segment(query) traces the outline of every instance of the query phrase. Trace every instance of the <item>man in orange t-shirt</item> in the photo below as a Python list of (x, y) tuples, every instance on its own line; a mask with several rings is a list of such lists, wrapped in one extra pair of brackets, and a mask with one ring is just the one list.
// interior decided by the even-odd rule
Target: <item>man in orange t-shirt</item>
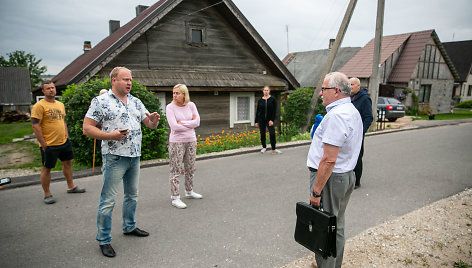
[(51, 193), (49, 188), (50, 184), (50, 176), (51, 169), (55, 167), (58, 157), (62, 163), (63, 173), (67, 182), (68, 188), (67, 193), (82, 193), (86, 190), (75, 186), (72, 180), (72, 165), (71, 161), (74, 157), (71, 143), (68, 137), (68, 132), (65, 120), (65, 109), (63, 103), (55, 100), (56, 90), (54, 83), (50, 81), (43, 81), (42, 86), (42, 91), (45, 97), (34, 105), (31, 112), (32, 128), (39, 143), (43, 167), (40, 175), (40, 179), (44, 192), (44, 202), (47, 204), (54, 204), (55, 200)]

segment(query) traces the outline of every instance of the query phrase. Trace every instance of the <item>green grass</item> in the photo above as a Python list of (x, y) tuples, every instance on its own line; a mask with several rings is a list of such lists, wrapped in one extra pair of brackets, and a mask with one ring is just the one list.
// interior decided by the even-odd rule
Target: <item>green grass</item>
[(16, 152), (31, 156), (33, 157), (31, 161), (28, 163), (6, 167), (4, 168), (13, 169), (30, 168), (37, 167), (41, 167), (42, 163), (41, 162), (41, 158), (39, 150), (39, 146), (36, 143), (28, 141), (18, 141), (20, 142), (11, 143), (14, 147), (10, 150), (2, 152), (1, 155), (7, 155)]
[[(27, 135), (33, 134), (31, 122), (16, 122), (14, 123), (0, 123), (0, 145), (9, 144), (14, 144), (14, 149), (1, 153), (4, 155), (10, 153), (14, 150), (17, 152), (22, 152), (28, 155), (34, 156), (31, 163), (26, 163), (21, 165), (6, 167), (7, 168), (18, 169), (27, 168), (42, 167), (41, 157), (38, 144), (30, 141), (21, 141), (12, 143), (12, 139), (17, 138), (21, 138)], [(80, 170), (88, 168), (88, 167), (81, 165), (77, 161), (72, 161), (72, 166), (73, 170)], [(56, 167), (51, 170), (54, 171), (58, 171), (62, 170), (62, 163), (58, 160)]]
[[(453, 112), (455, 113), (440, 114), (436, 114), (434, 120), (454, 120), (463, 119), (472, 118), (472, 111), (468, 110), (457, 110)], [(418, 116), (413, 118), (413, 120), (429, 120), (428, 115), (424, 115), (422, 116)]]
[(12, 139), (17, 138), (21, 138), (25, 136), (26, 135), (33, 134), (32, 126), (31, 122), (17, 122), (13, 123), (0, 123), (0, 145), (3, 144), (7, 144), (12, 142)]

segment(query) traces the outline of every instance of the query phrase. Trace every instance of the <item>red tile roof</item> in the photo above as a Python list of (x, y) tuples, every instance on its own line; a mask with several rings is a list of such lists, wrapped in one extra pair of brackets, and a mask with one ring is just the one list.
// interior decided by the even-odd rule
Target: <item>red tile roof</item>
[[(368, 44), (364, 47), (349, 61), (338, 71), (345, 73), (348, 77), (352, 77), (367, 78), (371, 76), (372, 72), (372, 67), (374, 48), (374, 38), (368, 42)], [(390, 56), (409, 38), (411, 34), (398, 34), (400, 35), (384, 36), (382, 39), (382, 43), (381, 56), (380, 63), (383, 64), (386, 60)]]
[(425, 48), (425, 46), (430, 40), (434, 30), (429, 30), (413, 33), (412, 33), (401, 54), (387, 82), (409, 82), (416, 66), (417, 66), (419, 60), (421, 55)]
[[(454, 77), (458, 77), (457, 72), (434, 30), (427, 30), (422, 31), (382, 37), (382, 44), (380, 64), (384, 64), (389, 57), (403, 45), (405, 45), (388, 79), (388, 82), (409, 82), (420, 57), (430, 39), (433, 38), (441, 53), (449, 67)], [(372, 73), (372, 66), (374, 46), (374, 39), (373, 39), (363, 48), (348, 62), (338, 71), (345, 73), (349, 77), (369, 78)]]

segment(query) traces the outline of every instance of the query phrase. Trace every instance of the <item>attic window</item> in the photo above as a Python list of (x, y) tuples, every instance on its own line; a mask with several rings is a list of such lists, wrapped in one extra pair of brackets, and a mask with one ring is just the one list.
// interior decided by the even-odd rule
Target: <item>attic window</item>
[(206, 41), (206, 23), (203, 21), (199, 19), (195, 19), (186, 22), (186, 38), (187, 44), (193, 46), (198, 47), (202, 47), (207, 46)]
[(191, 42), (194, 43), (202, 43), (203, 38), (202, 37), (202, 30), (198, 29), (194, 29), (190, 30), (192, 31), (192, 38)]

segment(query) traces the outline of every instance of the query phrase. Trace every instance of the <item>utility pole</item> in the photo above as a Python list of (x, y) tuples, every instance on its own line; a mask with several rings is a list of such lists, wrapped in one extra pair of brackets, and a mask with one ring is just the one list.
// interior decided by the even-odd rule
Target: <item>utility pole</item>
[(288, 55), (290, 50), (289, 49), (289, 30), (288, 25), (286, 25), (286, 29), (287, 41), (287, 55)]
[(349, 4), (342, 22), (327, 61), (321, 74), (320, 79), (316, 87), (311, 101), (310, 106), (307, 112), (307, 121), (305, 125), (301, 127), (301, 132), (304, 133), (308, 130), (307, 129), (311, 124), (311, 119), (313, 115), (314, 109), (317, 104), (322, 85), (325, 77), (331, 69), (336, 55), (339, 48), (343, 40), (355, 7), (357, 3), (357, 0), (350, 0)]
[(368, 90), (369, 90), (372, 101), (373, 121), (370, 127), (372, 131), (376, 131), (377, 108), (379, 89), (380, 60), (381, 54), (381, 48), (383, 31), (384, 11), (385, 0), (378, 0), (377, 14), (376, 25), (376, 29), (374, 45), (374, 52), (372, 68), (372, 74), (369, 80)]

